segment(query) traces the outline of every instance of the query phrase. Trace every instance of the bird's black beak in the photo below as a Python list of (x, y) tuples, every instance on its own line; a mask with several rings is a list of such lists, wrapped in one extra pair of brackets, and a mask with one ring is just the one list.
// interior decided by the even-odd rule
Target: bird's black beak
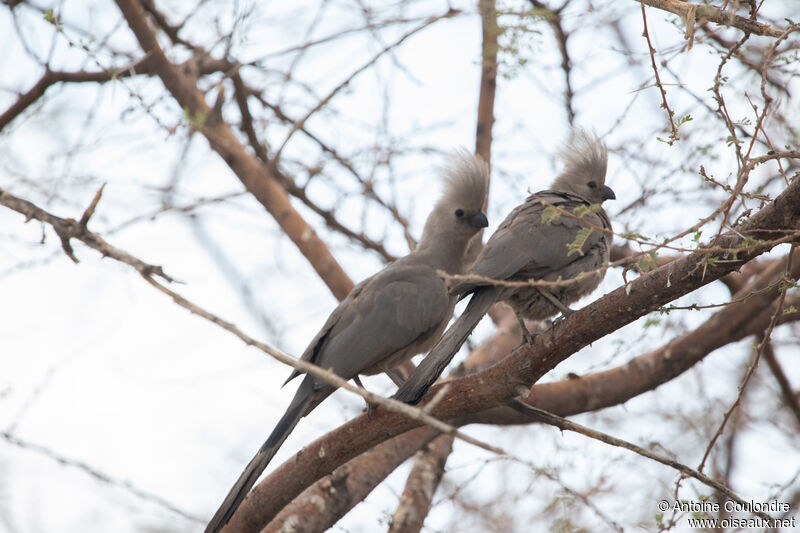
[(616, 199), (616, 196), (614, 192), (611, 188), (607, 186), (603, 186), (603, 187), (601, 191), (602, 199), (605, 200), (612, 200)]
[(468, 218), (468, 222), (472, 227), (479, 228), (484, 228), (488, 226), (488, 220), (485, 214), (479, 211), (479, 212), (473, 215)]

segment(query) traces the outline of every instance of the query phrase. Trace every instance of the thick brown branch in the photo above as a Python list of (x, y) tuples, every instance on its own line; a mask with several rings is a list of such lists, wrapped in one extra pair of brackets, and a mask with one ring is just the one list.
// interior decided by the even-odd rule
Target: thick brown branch
[(494, 110), (497, 72), (498, 36), (497, 15), (494, 0), (480, 0), (478, 8), (480, 13), (482, 25), (482, 63), (477, 116), (475, 153), (481, 156), (487, 163), (491, 163), (491, 148), (493, 136)]
[[(481, 0), (478, 6), (482, 24), (481, 73), (478, 102), (476, 128), (475, 153), (482, 157), (491, 168), (491, 148), (493, 137), (497, 70), (498, 66), (498, 31), (496, 5), (495, 0)], [(469, 265), (476, 259), (482, 248), (484, 231), (480, 230), (470, 243), (466, 253), (465, 264)], [(488, 193), (484, 203), (484, 212), (488, 207)]]
[[(619, 367), (573, 379), (535, 385), (525, 403), (564, 416), (596, 410), (623, 403), (633, 397), (653, 389), (683, 373), (716, 349), (763, 331), (768, 325), (773, 314), (780, 288), (777, 282), (786, 266), (786, 260), (774, 262), (734, 296), (738, 297), (751, 296), (721, 309), (699, 327), (646, 354), (637, 357)], [(486, 411), (470, 418), (470, 422), (501, 424), (511, 424), (531, 422), (512, 410), (504, 407)], [(796, 320), (798, 313), (782, 315), (781, 321)], [(800, 276), (800, 269), (796, 265), (791, 275)]]
[[(72, 72), (45, 70), (41, 78), (27, 91), (19, 96), (17, 100), (4, 112), (0, 116), (0, 131), (44, 95), (47, 90), (54, 85), (61, 83), (105, 83), (116, 79), (140, 75), (150, 75), (154, 74), (151, 61), (146, 57), (120, 68), (103, 71), (78, 71)], [(225, 61), (206, 58), (200, 61), (196, 61), (197, 74), (202, 75), (227, 71), (233, 66)]]
[[(362, 244), (364, 248), (373, 250), (380, 254), (386, 261), (393, 261), (397, 258), (389, 253), (382, 244), (371, 239), (362, 233), (351, 230), (337, 219), (333, 212), (322, 208), (311, 200), (306, 193), (305, 189), (297, 185), (294, 180), (288, 179), (281, 184), (289, 194), (300, 200), (322, 218), (330, 229), (337, 231), (353, 240)], [(247, 87), (239, 74), (235, 73), (232, 77), (235, 91), (235, 98), (242, 117), (240, 127), (247, 137), (250, 146), (262, 163), (270, 163), (266, 147), (259, 139), (255, 130), (253, 117), (248, 102), (248, 97), (255, 92)], [(304, 128), (303, 130), (311, 139), (317, 139)]]
[[(620, 404), (640, 394), (653, 389), (678, 375), (722, 345), (734, 342), (764, 329), (774, 313), (774, 301), (778, 288), (775, 284), (776, 277), (785, 267), (785, 260), (768, 260), (765, 264), (748, 263), (745, 274), (731, 273), (742, 278), (735, 298), (740, 299), (749, 294), (759, 294), (725, 308), (713, 316), (708, 323), (652, 352), (641, 356), (620, 367), (568, 380), (534, 385), (525, 403), (563, 416), (567, 416)], [(498, 331), (476, 348), (465, 363), (463, 371), (456, 369), (455, 373), (460, 375), (489, 366), (510, 352), (519, 342), (519, 334), (514, 328), (516, 321), (511, 314), (508, 320), (500, 323)], [(508, 407), (498, 407), (465, 417), (458, 423), (515, 424), (525, 424), (536, 422), (535, 418)], [(384, 478), (367, 475), (358, 481), (358, 493), (367, 494)], [(389, 468), (381, 468), (381, 464), (400, 464), (407, 456), (397, 457), (387, 449), (378, 465), (372, 465), (388, 475)], [(319, 494), (330, 483), (324, 478), (312, 485), (315, 494)], [(800, 318), (800, 313), (791, 313), (782, 317), (782, 321), (794, 321)], [(786, 302), (800, 307), (800, 297), (794, 295)], [(353, 474), (358, 467), (353, 465), (363, 458), (359, 457), (347, 464)], [(415, 442), (418, 449), (425, 445), (425, 439), (417, 438)], [(394, 439), (406, 439), (415, 434), (416, 430)], [(754, 275), (758, 276), (745, 287), (743, 283)], [(622, 257), (626, 252), (623, 248), (616, 251)], [(772, 286), (769, 292), (761, 292), (764, 288)], [(340, 516), (350, 509), (340, 509)], [(295, 501), (289, 507), (295, 509)], [(285, 510), (278, 515), (283, 517)]]
[(422, 528), (425, 519), (430, 509), (435, 492), (444, 473), (445, 464), (452, 449), (454, 438), (449, 435), (440, 435), (416, 454), (411, 472), (408, 478), (397, 509), (392, 517), (389, 533), (418, 533)]
[(673, 13), (680, 16), (685, 20), (690, 16), (695, 20), (699, 21), (704, 19), (718, 24), (737, 28), (747, 33), (778, 38), (782, 35), (784, 31), (775, 29), (766, 24), (755, 21), (718, 8), (710, 5), (694, 4), (680, 0), (634, 0), (645, 5)]
[(437, 436), (438, 432), (428, 427), (422, 427), (379, 445), (368, 451), (339, 468), (307, 489), (281, 511), (267, 526), (262, 529), (260, 533), (277, 533), (289, 530), (296, 532), (302, 531), (306, 533), (327, 531), (345, 514), (357, 504), (364, 500), (371, 491), (388, 475), (426, 443)]
[(773, 347), (771, 342), (767, 342), (764, 349), (763, 356), (769, 368), (779, 385), (784, 402), (790, 409), (793, 413), (798, 424), (800, 424), (800, 398), (793, 388), (781, 365), (776, 358)]
[[(673, 300), (725, 275), (773, 247), (774, 242), (767, 241), (740, 253), (735, 261), (730, 255), (712, 256), (701, 250), (663, 266), (610, 293), (575, 313), (553, 328), (539, 335), (531, 346), (522, 347), (499, 363), (477, 374), (449, 382), (450, 392), (432, 410), (433, 415), (443, 420), (455, 420), (506, 402), (518, 395), (520, 386), (528, 387), (560, 362), (585, 346)], [(244, 502), (238, 516), (260, 516), (265, 524), (282, 507), (277, 498), (289, 499), (319, 478), (356, 455), (393, 436), (417, 427), (419, 423), (379, 408), (371, 417), (361, 416), (307, 446), (288, 462), (277, 469), (260, 484), (261, 488)], [(800, 180), (795, 180), (776, 200), (754, 215), (734, 232), (726, 233), (711, 244), (717, 248), (734, 248), (742, 245), (745, 236), (751, 239), (770, 239), (777, 231), (796, 231), (800, 224)], [(433, 395), (440, 389), (439, 384), (432, 389)]]
[(222, 121), (205, 121), (211, 111), (204, 98), (189, 77), (180, 72), (178, 68), (168, 60), (149, 26), (142, 5), (136, 0), (117, 0), (118, 5), (143, 50), (150, 56), (154, 70), (193, 123), (206, 137), (214, 150), (221, 156), (248, 190), (270, 213), (338, 299), (344, 298), (353, 287), (353, 283), (333, 256), (329, 249), (312, 228), (293, 207), (286, 192), (280, 184), (280, 173), (275, 165), (264, 165), (241, 144), (228, 125)]
[[(675, 377), (674, 372), (676, 368), (688, 369), (695, 362), (710, 354), (716, 345), (735, 342), (764, 328), (774, 313), (774, 301), (759, 313), (760, 305), (758, 300), (749, 300), (748, 311), (736, 310), (712, 317), (709, 324), (676, 341), (671, 342), (659, 349), (636, 358), (622, 366), (605, 371), (562, 381), (534, 385), (528, 398), (523, 400), (528, 404), (562, 416), (568, 416), (621, 404), (642, 393), (651, 390)], [(510, 329), (502, 328), (470, 354), (469, 365), (485, 366), (487, 361), (495, 361), (509, 352), (519, 341), (519, 333)], [(465, 417), (457, 422), (461, 424), (480, 423), (496, 425), (528, 424), (538, 422), (537, 418), (505, 406), (490, 409)], [(740, 316), (746, 325), (744, 330), (735, 329), (736, 337), (727, 338), (729, 328), (719, 329), (717, 325), (727, 323), (733, 315)], [(359, 492), (367, 493), (383, 480), (374, 476), (361, 478)], [(770, 284), (772, 272), (749, 287), (742, 293)], [(383, 463), (398, 464), (407, 456), (399, 458), (387, 453), (380, 458)], [(800, 320), (800, 313), (796, 312), (781, 316), (781, 323)], [(787, 298), (787, 304), (800, 305), (800, 294)], [(394, 438), (405, 439), (417, 434), (418, 429)], [(415, 437), (416, 448), (422, 448), (427, 440)], [(323, 478), (312, 486), (327, 485), (327, 478)], [(720, 339), (703, 343), (707, 339), (714, 339), (717, 334)], [(693, 350), (697, 343), (701, 344), (699, 350)], [(752, 320), (745, 320), (749, 312)], [(347, 464), (358, 462), (360, 457)]]

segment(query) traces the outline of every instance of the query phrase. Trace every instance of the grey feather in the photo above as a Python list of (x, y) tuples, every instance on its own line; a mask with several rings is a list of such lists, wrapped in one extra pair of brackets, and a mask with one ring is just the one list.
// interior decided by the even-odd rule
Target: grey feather
[(604, 184), (607, 167), (607, 147), (599, 138), (583, 129), (576, 129), (572, 134), (569, 139), (559, 151), (559, 155), (564, 165), (564, 169), (551, 185), (552, 190), (575, 193), (581, 195), (581, 189), (574, 190), (576, 186), (592, 179)]
[[(612, 240), (610, 219), (600, 205), (604, 200), (614, 198), (614, 192), (604, 184), (608, 152), (602, 141), (581, 130), (575, 132), (561, 153), (565, 168), (548, 189), (532, 195), (510, 213), (490, 238), (472, 266), (470, 273), (497, 280), (513, 281), (542, 280), (548, 281), (569, 280), (601, 268), (607, 263)], [(480, 319), (497, 300), (505, 300), (520, 318), (540, 320), (556, 315), (561, 310), (536, 287), (502, 287), (480, 282), (460, 282), (451, 286), (449, 291), (461, 298), (471, 295), (471, 299), (465, 311), (448, 330), (411, 377), (399, 389), (394, 398), (415, 404), (453, 357)], [(570, 284), (545, 289), (568, 311), (567, 306), (596, 289), (605, 273), (602, 269), (596, 274), (588, 275)], [(581, 219), (561, 214), (555, 208), (571, 213), (582, 212)], [(593, 205), (598, 206), (596, 211), (586, 209)]]
[(446, 187), (439, 202), (451, 205), (458, 205), (471, 212), (478, 212), (484, 208), (488, 192), (487, 176), (489, 172), (487, 163), (483, 159), (468, 152), (463, 148), (452, 153), (447, 163), (440, 171)]
[[(444, 191), (426, 221), (421, 239), (415, 250), (357, 285), (336, 308), (302, 354), (301, 359), (331, 370), (342, 378), (351, 379), (361, 374), (374, 374), (389, 370), (415, 355), (427, 351), (438, 340), (452, 314), (457, 297), (449, 293), (437, 270), (443, 270), (451, 274), (462, 273), (465, 251), (470, 239), (487, 223), (483, 209), (488, 187), (488, 167), (479, 157), (460, 152), (452, 156), (443, 170)], [(320, 379), (307, 375), (301, 383), (289, 407), (267, 440), (239, 478), (206, 528), (206, 533), (218, 531), (228, 522), (286, 438), (298, 422), (334, 391), (335, 387)], [(295, 370), (290, 374), (288, 381), (300, 374)]]

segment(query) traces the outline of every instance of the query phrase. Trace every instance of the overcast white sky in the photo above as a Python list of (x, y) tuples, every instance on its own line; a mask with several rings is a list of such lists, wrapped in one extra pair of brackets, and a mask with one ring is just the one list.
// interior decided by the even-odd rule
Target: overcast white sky
[[(289, 370), (218, 328), (186, 312), (144, 283), (135, 272), (76, 243), (77, 266), (61, 252), (57, 236), (37, 223), (0, 208), (0, 426), (26, 444), (20, 446), (0, 439), (0, 530), (17, 533), (61, 531), (199, 531), (287, 405), (295, 385), (280, 388)], [(0, 133), (0, 186), (64, 216), (78, 217), (101, 182), (108, 184), (91, 226), (116, 246), (157, 265), (182, 282), (178, 292), (265, 341), (298, 356), (336, 304), (334, 298), (261, 207), (247, 196), (204, 208), (199, 226), (180, 215), (170, 214), (115, 230), (121, 223), (159, 208), (162, 187), (181, 174), (176, 203), (241, 191), (241, 184), (198, 135), (182, 160), (186, 130), (168, 136), (153, 117), (173, 125), (182, 119), (171, 102), (156, 102), (152, 116), (143, 115), (132, 91), (148, 102), (164, 90), (159, 80), (147, 78), (68, 88)], [(382, 124), (400, 147), (428, 147), (445, 152), (459, 145), (473, 147), (479, 73), (479, 20), (469, 2), (452, 2), (470, 13), (438, 23), (408, 39), (400, 49), (354, 81), (334, 102), (337, 113), (312, 118), (309, 127), (341, 148), (356, 151), (378, 142), (373, 125)], [(665, 123), (658, 92), (647, 85), (651, 71), (627, 66), (610, 31), (593, 31), (580, 1), (563, 16), (572, 37), (577, 122), (605, 136), (610, 147), (609, 181), (619, 200), (607, 208), (612, 215), (639, 196), (642, 184), (668, 182), (691, 191), (678, 206), (673, 198), (655, 198), (647, 210), (626, 212), (620, 226), (659, 238), (685, 228), (712, 209), (697, 196), (696, 156), (656, 141), (652, 133)], [(569, 131), (561, 102), (560, 59), (545, 25), (526, 42), (527, 66), (498, 79), (490, 231), (530, 191), (546, 187), (558, 167), (552, 156)], [(749, 353), (748, 340), (712, 355), (697, 370), (621, 407), (577, 419), (638, 443), (664, 442), (687, 464), (696, 465), (705, 441), (676, 426), (714, 404), (723, 412), (737, 392), (730, 388)], [(604, 475), (611, 487), (651, 491), (651, 501), (668, 496), (674, 476), (659, 466), (629, 457), (576, 436), (536, 427), (502, 429), (470, 427), (468, 433), (500, 445), (542, 468), (561, 468), (564, 482), (577, 488)], [(546, 505), (554, 489), (514, 463), (457, 443), (444, 487), (448, 494), (461, 483), (478, 503), (491, 501), (500, 489), (528, 496), (516, 502), (522, 518)], [(800, 469), (797, 441), (783, 433), (759, 434), (757, 411), (734, 484), (743, 496), (763, 499)], [(658, 345), (680, 327), (701, 322), (708, 313), (665, 317), (675, 329), (643, 328), (641, 321), (595, 343), (558, 368), (549, 379), (613, 366)], [(254, 59), (303, 41), (314, 3), (263, 2), (236, 46), (240, 59)], [(296, 75), (323, 95), (378, 50), (374, 40), (355, 35), (312, 50)], [(399, 159), (397, 200), (416, 237), (438, 192), (435, 173), (439, 152)], [(0, 9), (0, 110), (42, 74), (26, 57), (6, 7)], [(304, 445), (362, 411), (362, 401), (339, 392), (298, 425), (271, 465), (277, 466)], [(405, 480), (400, 468), (336, 528), (354, 532), (383, 530)], [(121, 21), (113, 2), (64, 2), (54, 3), (72, 39), (81, 40), (73, 25), (103, 36)], [(382, 267), (381, 259), (326, 231), (318, 218), (301, 206), (300, 210), (320, 232), (353, 280), (360, 280)], [(706, 97), (719, 58), (698, 47), (670, 62), (687, 88)], [(408, 251), (400, 231), (375, 209), (362, 213), (355, 197), (338, 214), (354, 226), (367, 219), (367, 231), (398, 256)], [(630, 1), (594, 1), (598, 10), (626, 12), (620, 28), (641, 58), (646, 56), (638, 4)], [(358, 25), (359, 15), (351, 4), (335, 1), (312, 38)], [(215, 262), (206, 237), (210, 235), (236, 275), (256, 288), (255, 304), (269, 321), (269, 328), (244, 303), (232, 276)], [(29, 46), (47, 53), (51, 30), (32, 9), (18, 7)], [(669, 51), (682, 42), (681, 31), (652, 9), (648, 20), (654, 47)], [(102, 53), (89, 62), (60, 39), (53, 63), (60, 68), (109, 66)], [(445, 500), (436, 505), (426, 523), (432, 532), (452, 527), (459, 508)], [(271, 95), (285, 93), (288, 108), (299, 116), (310, 99), (271, 80), (264, 81)], [(199, 42), (214, 35), (212, 14), (213, 1), (194, 19), (190, 35)], [(625, 509), (626, 498), (600, 497), (610, 515), (652, 517), (656, 509)], [(726, 301), (727, 290), (717, 283), (684, 300), (701, 303)], [(287, 146), (287, 156), (311, 162), (319, 155), (299, 136)], [(733, 172), (730, 156), (721, 150), (718, 159), (705, 161), (708, 170), (724, 181)], [(696, 112), (697, 104), (676, 87), (670, 87), (671, 102), (679, 115)], [(110, 477), (112, 484), (94, 477), (85, 468), (61, 464), (37, 446)], [(792, 383), (800, 383), (797, 350), (783, 354)], [(416, 2), (411, 12), (436, 14), (446, 11), (445, 2)], [(322, 205), (331, 205), (330, 191), (322, 180), (308, 190)], [(690, 121), (698, 137), (719, 138), (718, 126)], [(638, 146), (642, 161), (619, 160), (614, 148)], [(592, 299), (622, 284), (619, 271), (611, 272)], [(112, 33), (114, 47), (134, 49), (125, 27)], [(392, 393), (389, 380), (379, 376), (364, 383), (377, 392)], [(677, 413), (674, 422), (649, 418), (654, 406)], [(676, 157), (686, 157), (687, 172), (676, 174), (667, 171)], [(150, 495), (201, 521), (197, 523), (165, 507)], [(380, 34), (387, 43), (411, 26)], [(180, 12), (195, 2), (173, 2), (169, 7)], [(746, 113), (745, 102), (731, 101), (735, 113)], [(280, 144), (280, 129), (270, 129), (267, 137)], [(475, 335), (479, 339), (493, 328), (483, 323)], [(380, 104), (387, 91), (392, 105), (387, 112)], [(387, 181), (379, 181), (380, 192), (389, 194)], [(240, 13), (257, 3), (239, 2)]]

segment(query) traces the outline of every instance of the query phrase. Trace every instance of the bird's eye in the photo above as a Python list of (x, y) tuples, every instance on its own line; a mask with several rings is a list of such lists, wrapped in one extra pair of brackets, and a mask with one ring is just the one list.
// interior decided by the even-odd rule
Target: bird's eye
[(458, 209), (455, 211), (455, 215), (458, 217), (462, 217), (464, 214), (464, 210), (462, 209)]
[(597, 186), (596, 182), (592, 181), (591, 181), (587, 183), (588, 187), (592, 189), (595, 189)]

